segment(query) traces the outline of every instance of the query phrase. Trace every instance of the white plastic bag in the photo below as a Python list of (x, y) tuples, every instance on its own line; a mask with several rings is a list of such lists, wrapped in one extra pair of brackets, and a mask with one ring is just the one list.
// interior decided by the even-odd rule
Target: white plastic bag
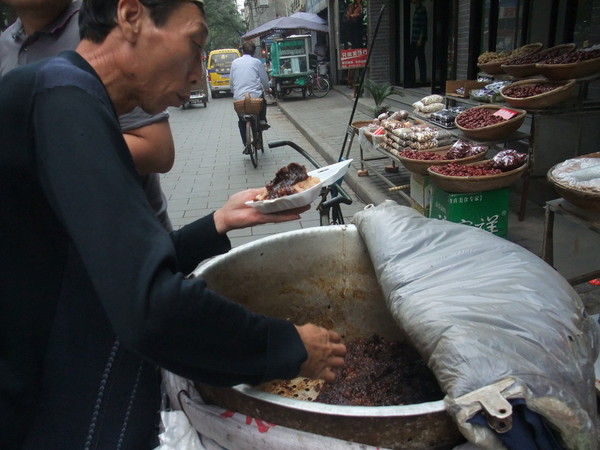
[(353, 219), (368, 249), (389, 310), (434, 373), (446, 395), (446, 408), (470, 442), (492, 449), (500, 443), (490, 430), (467, 423), (482, 408), (478, 402), (466, 405), (455, 401), (460, 397), (508, 378), (515, 382), (501, 394), (506, 398), (524, 398), (529, 409), (541, 415), (560, 433), (569, 449), (594, 449), (598, 447), (594, 365), (598, 352), (598, 326), (585, 312), (581, 300), (567, 281), (541, 259), (519, 246), (485, 231), (467, 226), (424, 217), (414, 210), (388, 200), (378, 206), (356, 213)]
[(205, 448), (200, 442), (198, 434), (191, 424), (183, 411), (161, 411), (161, 423), (163, 430), (159, 435), (159, 439), (160, 445), (154, 450), (205, 450)]
[[(202, 445), (201, 450), (315, 450), (385, 450), (385, 449), (343, 440), (285, 427), (267, 422), (213, 405), (209, 405), (205, 403), (192, 382), (169, 372), (163, 370), (163, 383), (168, 394), (173, 408), (181, 408), (192, 425), (199, 434)], [(170, 447), (159, 450), (172, 450)]]

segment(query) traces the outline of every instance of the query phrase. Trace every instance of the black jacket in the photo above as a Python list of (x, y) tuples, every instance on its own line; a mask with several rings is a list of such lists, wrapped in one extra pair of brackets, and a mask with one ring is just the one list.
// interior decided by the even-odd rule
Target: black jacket
[(146, 200), (111, 103), (100, 80), (89, 65), (76, 52), (64, 52), (61, 56), (13, 70), (0, 81), (0, 278), (0, 448), (144, 448), (152, 432), (158, 405), (158, 365), (181, 375), (220, 386), (295, 376), (307, 354), (292, 323), (253, 313), (207, 289), (204, 280), (184, 278), (201, 260), (230, 249), (229, 239), (217, 234), (211, 215), (170, 234), (164, 231)]

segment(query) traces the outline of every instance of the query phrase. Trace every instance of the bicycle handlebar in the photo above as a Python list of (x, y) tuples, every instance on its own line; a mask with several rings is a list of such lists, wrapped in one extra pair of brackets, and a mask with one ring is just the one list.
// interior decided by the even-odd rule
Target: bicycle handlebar
[[(323, 202), (323, 206), (327, 208), (341, 203), (351, 205), (353, 201), (349, 194), (337, 183), (335, 183), (329, 186), (333, 196), (329, 199)], [(269, 148), (275, 148), (288, 145), (310, 161), (315, 168), (321, 168), (321, 165), (309, 154), (301, 147), (292, 141), (286, 140), (270, 141), (267, 144)]]

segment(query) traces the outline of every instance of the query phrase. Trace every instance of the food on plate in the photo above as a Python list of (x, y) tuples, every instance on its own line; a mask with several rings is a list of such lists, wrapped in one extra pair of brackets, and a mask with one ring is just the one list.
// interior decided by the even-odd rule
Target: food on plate
[(307, 175), (306, 166), (296, 163), (290, 163), (289, 165), (279, 169), (276, 174), (274, 179), (266, 185), (266, 191), (255, 198), (255, 201), (260, 201), (268, 199), (274, 199), (298, 193), (306, 190), (320, 182), (319, 178)]

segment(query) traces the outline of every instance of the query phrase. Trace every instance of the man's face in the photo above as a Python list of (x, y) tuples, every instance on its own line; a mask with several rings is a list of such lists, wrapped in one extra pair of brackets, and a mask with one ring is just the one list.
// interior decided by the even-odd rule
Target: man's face
[(134, 49), (136, 65), (135, 75), (138, 81), (140, 107), (149, 113), (154, 114), (164, 110), (169, 106), (178, 106), (188, 99), (192, 82), (200, 80), (202, 75), (202, 49), (206, 39), (208, 30), (203, 14), (195, 4), (185, 3), (172, 12), (166, 24), (159, 28), (154, 25), (147, 14), (145, 18), (143, 30)]

